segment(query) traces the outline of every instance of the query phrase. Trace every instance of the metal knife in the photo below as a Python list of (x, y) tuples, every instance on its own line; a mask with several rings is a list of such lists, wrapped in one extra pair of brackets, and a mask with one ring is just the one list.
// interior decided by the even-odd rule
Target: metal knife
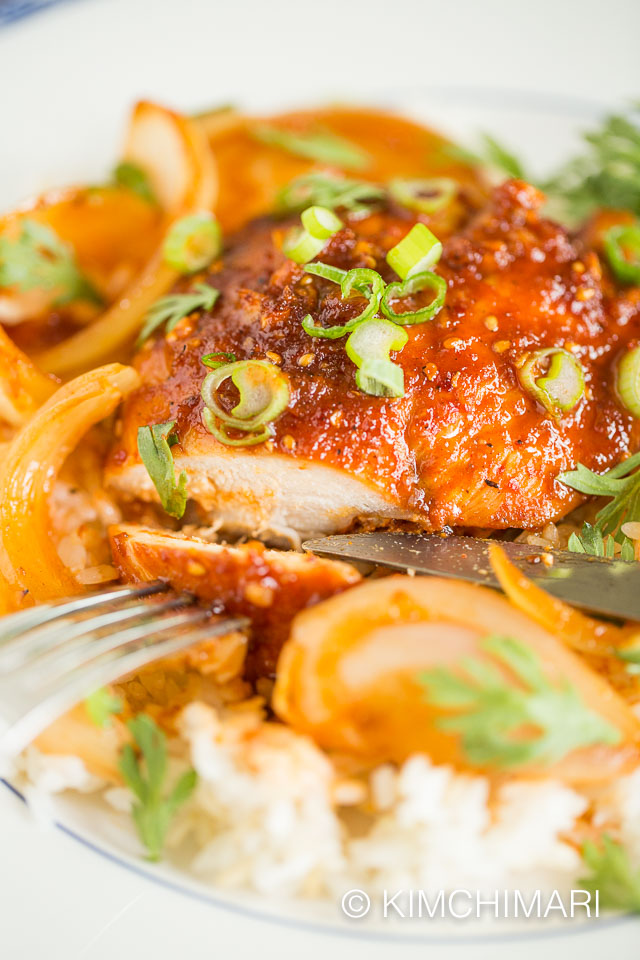
[[(509, 558), (522, 572), (551, 594), (573, 605), (605, 616), (625, 619), (640, 620), (640, 564), (530, 546), (520, 543), (497, 541)], [(375, 532), (350, 535), (340, 535), (305, 541), (303, 548), (321, 556), (368, 562), (398, 570), (456, 578), (492, 587), (500, 587), (488, 560), (488, 541), (469, 537), (408, 533)], [(552, 563), (543, 561), (544, 554), (551, 555)]]

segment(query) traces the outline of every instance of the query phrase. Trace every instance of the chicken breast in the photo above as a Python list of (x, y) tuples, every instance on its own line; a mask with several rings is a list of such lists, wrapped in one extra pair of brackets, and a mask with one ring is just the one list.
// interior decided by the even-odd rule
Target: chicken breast
[[(539, 216), (542, 194), (521, 181), (508, 181), (496, 190), (488, 207), (447, 238), (443, 225), (444, 253), (436, 269), (448, 284), (445, 306), (433, 321), (406, 328), (410, 341), (394, 359), (404, 370), (405, 396), (395, 399), (369, 397), (355, 386), (355, 368), (344, 351), (344, 341), (311, 338), (300, 325), (308, 312), (321, 324), (345, 323), (362, 309), (362, 301), (342, 300), (337, 285), (310, 275), (283, 255), (279, 246), (288, 223), (265, 218), (251, 223), (230, 239), (223, 261), (205, 278), (222, 293), (213, 311), (185, 318), (167, 337), (159, 336), (141, 350), (136, 363), (144, 384), (125, 402), (120, 439), (106, 466), (108, 482), (126, 498), (154, 501), (158, 496), (135, 448), (138, 426), (175, 420), (179, 443), (172, 447), (176, 468), (187, 472), (189, 497), (198, 505), (203, 521), (248, 530), (260, 536), (273, 531), (304, 535), (344, 530), (355, 524), (408, 520), (429, 531), (447, 528), (534, 528), (562, 516), (580, 500), (557, 476), (580, 461), (593, 469), (604, 468), (626, 455), (638, 442), (638, 422), (621, 406), (613, 387), (616, 357), (640, 332), (640, 306), (631, 302), (622, 310), (595, 253), (580, 251), (562, 227)], [(290, 404), (275, 423), (273, 439), (253, 447), (229, 447), (217, 441), (203, 425), (200, 390), (206, 371), (200, 357), (214, 351), (232, 352), (238, 359), (261, 358), (277, 364), (288, 376)], [(360, 220), (345, 216), (345, 227), (328, 242), (319, 260), (344, 268), (373, 267), (389, 282), (394, 277), (384, 257), (416, 221), (410, 212), (391, 206)], [(586, 391), (574, 409), (560, 417), (550, 414), (519, 384), (518, 367), (529, 350), (561, 346), (575, 355), (585, 370)]]
[(124, 581), (135, 583), (160, 579), (170, 583), (174, 589), (191, 593), (213, 606), (213, 612), (247, 616), (251, 620), (250, 641), (245, 670), (249, 678), (274, 675), (276, 662), (281, 647), (288, 634), (292, 619), (300, 611), (340, 592), (361, 581), (360, 574), (348, 564), (293, 552), (269, 550), (257, 542), (233, 546), (215, 544), (178, 534), (127, 524), (110, 528), (110, 538), (115, 565)]

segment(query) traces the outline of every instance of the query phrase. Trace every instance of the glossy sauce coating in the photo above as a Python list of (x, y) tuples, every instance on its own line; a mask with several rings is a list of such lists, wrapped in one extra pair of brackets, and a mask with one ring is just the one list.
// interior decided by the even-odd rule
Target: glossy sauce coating
[[(267, 219), (252, 223), (231, 240), (223, 263), (206, 278), (223, 293), (212, 314), (186, 319), (167, 337), (145, 347), (136, 362), (145, 384), (126, 404), (122, 442), (111, 456), (112, 470), (136, 462), (135, 435), (138, 425), (174, 419), (183, 452), (203, 455), (217, 443), (202, 426), (200, 388), (205, 372), (199, 357), (211, 351), (231, 351), (239, 358), (270, 358), (288, 375), (291, 391), (291, 405), (277, 421), (272, 443), (242, 450), (243, 456), (268, 457), (271, 452), (332, 465), (348, 472), (402, 506), (424, 527), (532, 528), (566, 513), (580, 499), (557, 480), (558, 474), (580, 462), (599, 470), (623, 458), (635, 445), (639, 428), (614, 395), (615, 359), (640, 336), (640, 310), (632, 297), (618, 298), (595, 253), (580, 256), (563, 228), (538, 216), (543, 197), (535, 189), (517, 180), (499, 186), (487, 208), (446, 240), (437, 272), (448, 281), (446, 305), (433, 321), (407, 328), (410, 342), (395, 359), (405, 370), (405, 396), (399, 399), (372, 398), (355, 388), (355, 368), (344, 352), (344, 342), (311, 338), (302, 330), (301, 321), (308, 312), (320, 323), (344, 322), (362, 308), (362, 301), (342, 302), (337, 285), (305, 274), (302, 268), (285, 259), (279, 249), (285, 224)], [(415, 219), (405, 211), (392, 207), (362, 220), (350, 218), (317, 259), (345, 268), (372, 266), (388, 281), (395, 279), (383, 256), (408, 230)], [(517, 368), (528, 351), (551, 346), (568, 348), (584, 366), (587, 389), (576, 408), (559, 418), (551, 415), (518, 384)], [(445, 239), (446, 227), (430, 226)]]

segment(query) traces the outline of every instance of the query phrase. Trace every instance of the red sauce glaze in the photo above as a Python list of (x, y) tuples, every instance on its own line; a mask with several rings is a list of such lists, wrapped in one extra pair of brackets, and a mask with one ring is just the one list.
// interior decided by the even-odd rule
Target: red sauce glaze
[[(307, 312), (322, 323), (344, 322), (362, 308), (362, 301), (342, 302), (338, 286), (308, 275), (278, 250), (286, 223), (263, 219), (250, 224), (230, 240), (224, 260), (205, 278), (223, 294), (212, 313), (186, 319), (169, 335), (145, 346), (136, 361), (145, 384), (126, 402), (121, 441), (110, 457), (112, 471), (138, 461), (135, 440), (137, 426), (174, 418), (183, 451), (203, 453), (217, 445), (201, 422), (200, 388), (206, 371), (199, 358), (210, 351), (231, 351), (239, 358), (272, 358), (290, 378), (291, 404), (276, 423), (274, 441), (241, 451), (243, 456), (265, 456), (275, 449), (282, 455), (331, 464), (357, 477), (406, 509), (427, 529), (460, 526), (533, 528), (564, 514), (580, 499), (556, 478), (579, 461), (598, 470), (614, 463), (636, 448), (639, 426), (617, 400), (613, 386), (616, 360), (625, 347), (640, 339), (640, 306), (637, 296), (617, 293), (594, 252), (579, 252), (563, 228), (538, 216), (543, 197), (532, 187), (520, 181), (508, 181), (496, 190), (488, 207), (446, 240), (437, 271), (449, 284), (445, 306), (433, 321), (407, 328), (410, 342), (394, 359), (405, 369), (405, 396), (399, 399), (372, 398), (355, 388), (355, 368), (344, 352), (344, 342), (309, 338), (300, 325)], [(570, 349), (584, 366), (587, 391), (577, 406), (559, 420), (551, 416), (518, 384), (517, 365), (528, 351), (550, 345)], [(404, 236), (416, 218), (393, 207), (359, 221), (350, 218), (317, 259), (346, 268), (373, 267), (388, 281), (395, 279), (384, 258), (389, 248)], [(446, 238), (446, 224), (440, 224), (440, 237)]]

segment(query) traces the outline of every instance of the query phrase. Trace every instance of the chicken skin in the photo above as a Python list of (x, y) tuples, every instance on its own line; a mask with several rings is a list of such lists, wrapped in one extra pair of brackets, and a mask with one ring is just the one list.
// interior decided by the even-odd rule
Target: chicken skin
[[(619, 299), (595, 252), (580, 249), (562, 227), (540, 216), (541, 193), (515, 179), (498, 187), (485, 209), (439, 231), (445, 247), (436, 271), (447, 283), (446, 305), (432, 321), (406, 327), (409, 339), (402, 352), (391, 356), (404, 370), (405, 392), (401, 398), (374, 398), (356, 387), (354, 366), (345, 353), (344, 341), (310, 337), (300, 324), (307, 313), (323, 326), (346, 322), (361, 311), (363, 300), (341, 300), (339, 286), (309, 274), (281, 253), (282, 236), (291, 222), (266, 218), (253, 221), (228, 240), (224, 258), (203, 278), (221, 292), (214, 309), (185, 319), (166, 337), (159, 335), (139, 352), (136, 364), (144, 383), (125, 403), (120, 438), (108, 461), (107, 481), (127, 499), (158, 500), (153, 486), (136, 450), (137, 427), (174, 420), (178, 443), (172, 448), (176, 469), (187, 472), (189, 497), (197, 504), (202, 519), (256, 534), (336, 532), (362, 522), (409, 521), (428, 531), (449, 528), (536, 528), (567, 513), (581, 498), (557, 479), (578, 462), (600, 470), (622, 459), (638, 443), (638, 422), (622, 407), (613, 387), (618, 355), (640, 335), (640, 304)], [(200, 390), (206, 371), (200, 357), (215, 351), (231, 352), (239, 359), (268, 359), (286, 374), (291, 392), (288, 407), (275, 422), (272, 440), (252, 447), (228, 447), (213, 437), (203, 423)], [(417, 220), (413, 213), (390, 204), (366, 217), (343, 216), (344, 227), (330, 239), (317, 260), (343, 268), (372, 267), (388, 282), (395, 278), (384, 257)], [(548, 412), (521, 384), (517, 370), (530, 351), (560, 346), (577, 358), (584, 369), (585, 391), (576, 406), (561, 415)]]

